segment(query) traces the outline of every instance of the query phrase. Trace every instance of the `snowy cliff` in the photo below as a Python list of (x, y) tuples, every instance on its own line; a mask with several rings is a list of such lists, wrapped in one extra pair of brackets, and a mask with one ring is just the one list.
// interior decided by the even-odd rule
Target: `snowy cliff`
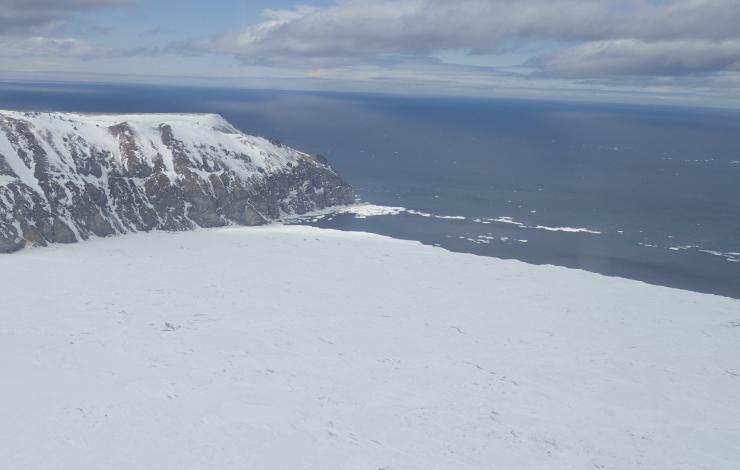
[(179, 230), (235, 224), (258, 225), (286, 214), (301, 213), (333, 205), (353, 203), (355, 196), (350, 186), (341, 179), (322, 157), (309, 155), (265, 139), (241, 133), (218, 115), (186, 114), (108, 115), (0, 111), (0, 252), (14, 251), (28, 245), (43, 245), (56, 242), (69, 243), (97, 236), (156, 229)]

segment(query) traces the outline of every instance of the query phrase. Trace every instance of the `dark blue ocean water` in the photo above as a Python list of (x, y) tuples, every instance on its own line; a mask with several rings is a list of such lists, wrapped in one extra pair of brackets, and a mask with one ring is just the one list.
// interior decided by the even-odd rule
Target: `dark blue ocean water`
[[(217, 112), (246, 132), (273, 137), (302, 150), (324, 154), (367, 202), (387, 206), (400, 206), (423, 213), (457, 218), (426, 217), (411, 213), (363, 218), (342, 214), (311, 223), (323, 227), (373, 232), (438, 245), (452, 250), (537, 263), (567, 266), (659, 284), (740, 298), (740, 112), (678, 108), (493, 100), (422, 98), (336, 94), (295, 93), (201, 88), (0, 83), (0, 108), (97, 112)], [(567, 227), (589, 230), (576, 232), (552, 230)]]

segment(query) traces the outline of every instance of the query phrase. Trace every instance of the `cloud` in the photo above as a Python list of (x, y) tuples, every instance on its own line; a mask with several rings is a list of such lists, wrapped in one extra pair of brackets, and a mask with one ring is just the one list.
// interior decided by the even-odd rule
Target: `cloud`
[(237, 30), (176, 45), (177, 50), (194, 53), (219, 53), (233, 55), (243, 62), (300, 66), (377, 63), (398, 58), (429, 56), (440, 51), (456, 50), (472, 54), (494, 54), (536, 44), (545, 49), (555, 44), (572, 45), (602, 41), (634, 40), (636, 44), (694, 39), (722, 44), (740, 37), (740, 2), (733, 0), (519, 0), (515, 2), (499, 0), (375, 0), (339, 0), (333, 5), (321, 8), (305, 6), (287, 10), (267, 10), (262, 22)]
[(612, 41), (590, 42), (560, 50), (552, 54), (535, 60), (534, 63), (547, 71), (568, 76), (602, 76), (625, 75), (648, 76), (676, 76), (717, 72), (732, 70), (740, 70), (740, 40), (729, 40), (718, 42), (702, 40), (680, 40), (649, 42), (632, 39), (621, 39)]
[(138, 0), (0, 0), (0, 34), (21, 34), (47, 32), (58, 29), (66, 24), (70, 15), (77, 13), (107, 8), (119, 7), (135, 3)]
[[(22, 69), (36, 58), (56, 58), (68, 70), (120, 71), (148, 61), (144, 60), (93, 62), (100, 59), (160, 55), (162, 73), (190, 74), (188, 67), (198, 68), (196, 74), (225, 76), (226, 81), (241, 80), (244, 84), (261, 73), (260, 86), (409, 93), (579, 97), (584, 96), (689, 96), (723, 101), (740, 98), (740, 0), (333, 0), (305, 0), (316, 5), (264, 10), (259, 21), (236, 29), (160, 47), (168, 38), (179, 37), (183, 30), (150, 29), (142, 33), (144, 41), (129, 37), (114, 38), (118, 31), (113, 22), (104, 46), (91, 38), (105, 29), (82, 23), (86, 12), (123, 7), (141, 0), (0, 0), (0, 55), (8, 65)], [(132, 48), (129, 42), (157, 44), (152, 48)], [(152, 67), (137, 67), (150, 75)], [(164, 27), (174, 23), (158, 18)]]
[(70, 36), (110, 33), (107, 29), (82, 21), (73, 15), (87, 12), (132, 5), (139, 0), (0, 0), (0, 57), (23, 60), (50, 57), (63, 59), (67, 58), (89, 60), (97, 59), (126, 57), (138, 54), (151, 54), (152, 51), (140, 49), (127, 49), (102, 46)]
[(0, 57), (7, 58), (37, 58), (41, 57), (70, 58), (88, 60), (106, 58), (117, 58), (138, 55), (152, 54), (157, 52), (141, 49), (118, 49), (100, 46), (74, 38), (31, 37), (19, 39), (0, 40)]

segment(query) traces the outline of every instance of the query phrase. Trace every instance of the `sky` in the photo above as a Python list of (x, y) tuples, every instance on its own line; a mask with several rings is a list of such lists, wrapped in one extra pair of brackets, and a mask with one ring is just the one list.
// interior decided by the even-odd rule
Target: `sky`
[(254, 0), (0, 0), (0, 79), (80, 82), (173, 84), (300, 90), (371, 92), (418, 95), (472, 96), (701, 105), (740, 108), (740, 0)]

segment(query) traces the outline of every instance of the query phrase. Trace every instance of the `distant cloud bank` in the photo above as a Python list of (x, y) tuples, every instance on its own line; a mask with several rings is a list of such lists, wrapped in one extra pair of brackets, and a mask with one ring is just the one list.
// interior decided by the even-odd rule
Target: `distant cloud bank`
[[(157, 56), (158, 74), (239, 78), (248, 76), (252, 84), (258, 72), (268, 84), (272, 79), (293, 80), (298, 88), (308, 83), (323, 83), (341, 90), (422, 90), (427, 93), (507, 94), (556, 98), (582, 94), (599, 98), (610, 94), (618, 100), (651, 96), (714, 101), (736, 100), (740, 104), (740, 0), (336, 0), (332, 3), (301, 0), (286, 8), (265, 9), (239, 27), (225, 21), (223, 28), (184, 28), (178, 25), (176, 16), (162, 15), (161, 0), (0, 0), (0, 58), (22, 69), (39, 58), (48, 57), (67, 64), (65, 71), (75, 71), (77, 61), (106, 61), (107, 66), (95, 71), (115, 73), (114, 61), (127, 70), (135, 70), (148, 57)], [(127, 21), (143, 21), (137, 38), (117, 37), (121, 24), (84, 22), (80, 19), (95, 12), (136, 10), (139, 16), (128, 16)], [(216, 0), (199, 4), (183, 3), (181, 16), (197, 16), (204, 9), (222, 9), (225, 18), (235, 9), (232, 1)], [(90, 32), (96, 28), (111, 36), (106, 43)], [(191, 72), (184, 70), (183, 59), (194, 65)]]
[(734, 70), (740, 57), (740, 2), (733, 0), (681, 0), (660, 2), (641, 0), (519, 0), (515, 2), (491, 0), (380, 0), (372, 2), (356, 0), (343, 0), (324, 8), (301, 6), (288, 10), (267, 10), (264, 21), (241, 29), (180, 44), (181, 50), (230, 54), (247, 63), (263, 63), (298, 66), (335, 65), (360, 65), (384, 63), (390, 60), (420, 60), (441, 51), (458, 51), (468, 55), (494, 55), (521, 49), (555, 51), (531, 58), (529, 65), (565, 75), (667, 75)]

